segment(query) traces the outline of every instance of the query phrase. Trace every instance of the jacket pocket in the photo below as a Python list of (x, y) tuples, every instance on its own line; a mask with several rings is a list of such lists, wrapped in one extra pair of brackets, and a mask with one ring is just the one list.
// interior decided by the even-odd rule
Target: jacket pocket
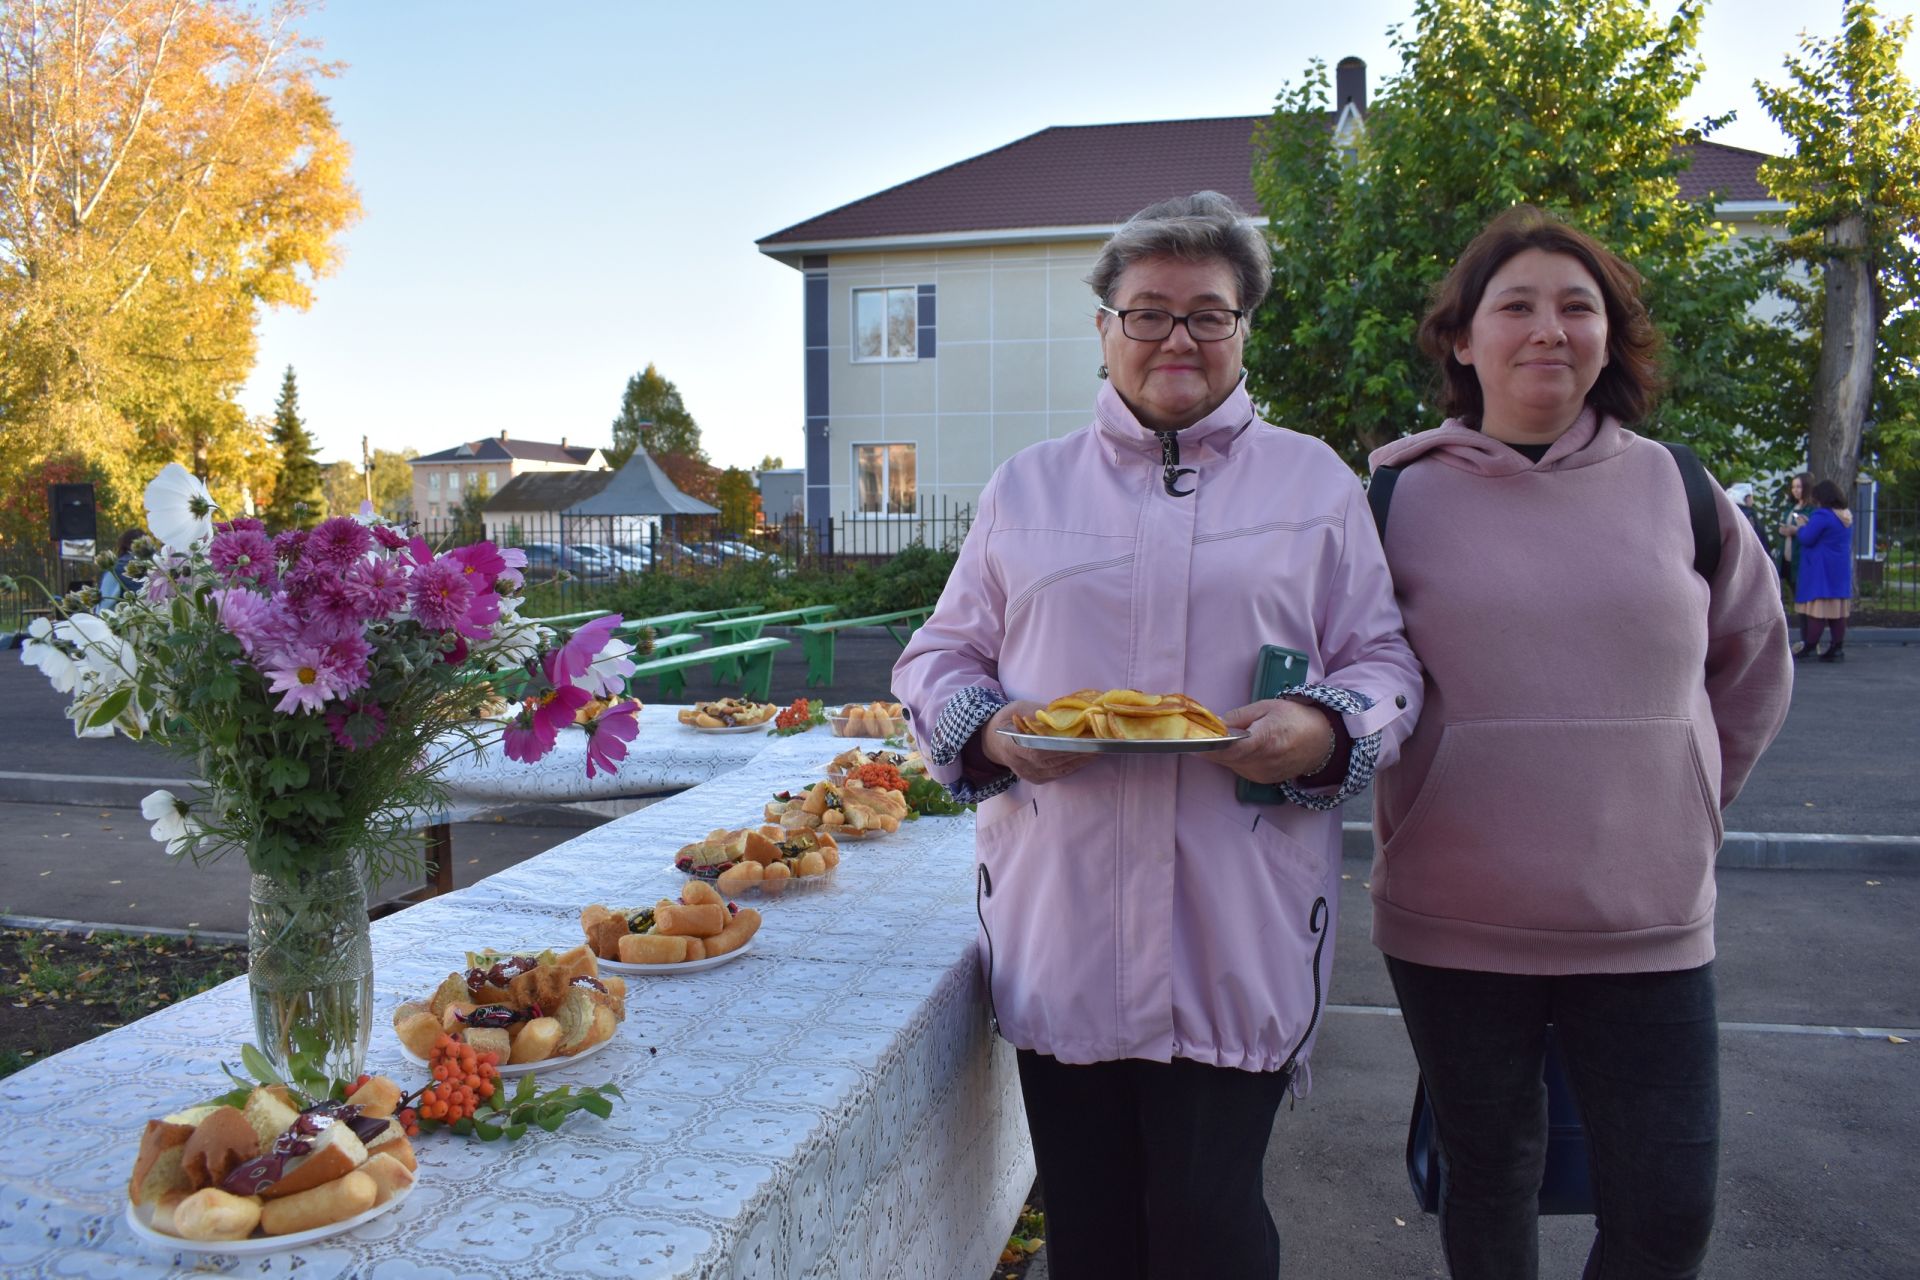
[(1690, 923), (1708, 909), (1712, 900), (1711, 868), (1722, 833), (1718, 808), (1691, 722), (1681, 717), (1592, 720), (1477, 720), (1447, 724), (1421, 792), (1383, 851), (1386, 875), (1376, 891), (1397, 907), (1421, 914), (1517, 928), (1578, 931), (1616, 931)]

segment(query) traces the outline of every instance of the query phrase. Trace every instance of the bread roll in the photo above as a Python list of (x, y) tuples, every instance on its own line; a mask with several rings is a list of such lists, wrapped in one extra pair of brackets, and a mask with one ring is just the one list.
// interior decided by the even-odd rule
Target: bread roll
[(511, 1063), (516, 1064), (542, 1061), (553, 1056), (561, 1037), (561, 1025), (557, 1019), (549, 1016), (531, 1020), (522, 1025), (518, 1034), (513, 1040)]
[(589, 945), (596, 955), (605, 959), (616, 959), (618, 940), (630, 932), (627, 918), (599, 904), (593, 904), (582, 911), (581, 923)]
[(727, 954), (744, 945), (756, 933), (761, 921), (759, 913), (752, 908), (742, 908), (729, 925), (720, 935), (705, 941), (706, 955), (712, 957)]
[(737, 864), (718, 876), (716, 883), (719, 892), (729, 896), (742, 894), (761, 882), (765, 873), (764, 865), (757, 861), (746, 861)]
[(385, 1076), (374, 1076), (347, 1097), (346, 1101), (359, 1107), (363, 1115), (379, 1118), (393, 1116), (403, 1093), (395, 1082)]
[(705, 939), (693, 937), (687, 939), (687, 953), (686, 958), (688, 962), (704, 959), (706, 955), (704, 945)]
[(194, 1132), (194, 1126), (149, 1119), (144, 1130), (128, 1188), (129, 1199), (136, 1205), (145, 1204), (171, 1192), (183, 1192), (191, 1189), (183, 1169), (184, 1148)]
[(409, 1018), (396, 1029), (398, 1038), (404, 1047), (418, 1058), (427, 1059), (439, 1037), (444, 1033), (440, 1020), (430, 1013), (422, 1013)]
[(193, 1190), (219, 1185), (234, 1167), (261, 1154), (262, 1144), (251, 1123), (239, 1108), (222, 1106), (210, 1113), (194, 1130), (184, 1149), (183, 1170)]
[(235, 1196), (212, 1186), (190, 1194), (174, 1208), (173, 1219), (176, 1234), (184, 1239), (199, 1241), (230, 1241), (246, 1239), (261, 1222), (263, 1207), (260, 1198)]
[(391, 1155), (383, 1153), (372, 1156), (361, 1172), (373, 1181), (376, 1191), (375, 1204), (381, 1204), (404, 1192), (413, 1185), (415, 1178), (414, 1169)]
[(298, 1118), (299, 1112), (284, 1096), (284, 1090), (271, 1086), (261, 1086), (250, 1093), (244, 1110), (246, 1117), (260, 1139), (259, 1150), (263, 1152)]
[(688, 938), (655, 934), (630, 934), (620, 939), (617, 957), (621, 962), (635, 964), (678, 963), (687, 959)]
[(476, 1054), (495, 1053), (497, 1062), (506, 1062), (510, 1060), (513, 1044), (508, 1030), (504, 1028), (484, 1028), (468, 1027), (462, 1033), (462, 1039), (475, 1050)]
[(776, 895), (784, 891), (791, 878), (791, 872), (784, 862), (775, 862), (766, 868), (760, 887), (763, 894)]
[(695, 906), (670, 906), (656, 910), (655, 927), (657, 932), (664, 935), (706, 938), (719, 934), (728, 924), (726, 907), (717, 903), (707, 903)]
[(369, 1162), (376, 1156), (383, 1156), (397, 1161), (409, 1170), (417, 1169), (417, 1158), (409, 1140), (397, 1124), (392, 1124), (376, 1141), (368, 1146)]
[(312, 1139), (312, 1150), (306, 1155), (292, 1157), (286, 1163), (284, 1172), (278, 1180), (261, 1189), (260, 1195), (269, 1201), (296, 1195), (324, 1183), (335, 1181), (365, 1163), (368, 1156), (363, 1144), (346, 1123), (336, 1120), (321, 1129)]
[(269, 1236), (285, 1235), (341, 1222), (373, 1207), (379, 1194), (377, 1184), (367, 1173), (356, 1170), (337, 1178), (288, 1196), (269, 1200), (259, 1212), (259, 1227)]
[(188, 1193), (184, 1192), (170, 1192), (158, 1198), (152, 1204), (150, 1225), (154, 1230), (167, 1235), (180, 1235), (175, 1215), (178, 1205), (184, 1201)]
[(688, 906), (709, 905), (724, 905), (724, 900), (714, 887), (701, 880), (696, 879), (688, 881), (682, 893), (682, 903)]

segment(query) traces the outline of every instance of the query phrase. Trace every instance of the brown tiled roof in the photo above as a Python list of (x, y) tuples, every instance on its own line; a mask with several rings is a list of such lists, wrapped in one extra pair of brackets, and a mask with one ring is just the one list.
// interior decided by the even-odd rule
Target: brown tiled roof
[(490, 497), (485, 506), (487, 511), (563, 511), (603, 490), (615, 474), (612, 470), (580, 471), (529, 472), (515, 476)]
[(584, 467), (591, 458), (595, 448), (536, 441), (488, 437), (410, 460), (411, 464), (428, 463), (511, 460), (568, 463)]
[[(757, 244), (772, 252), (788, 245), (885, 237), (1068, 226), (1112, 226), (1156, 200), (1204, 189), (1220, 190), (1253, 214), (1259, 210), (1251, 179), (1254, 128), (1268, 117), (1239, 117), (1053, 127), (806, 220), (762, 238)], [(1681, 178), (1682, 194), (1693, 200), (1715, 190), (1723, 200), (1768, 199), (1755, 173), (1763, 154), (1705, 141), (1694, 148), (1694, 164)]]

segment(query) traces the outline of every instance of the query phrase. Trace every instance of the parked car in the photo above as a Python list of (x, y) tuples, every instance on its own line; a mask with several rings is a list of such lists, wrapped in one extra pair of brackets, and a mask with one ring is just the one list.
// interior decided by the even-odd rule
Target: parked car
[(605, 571), (597, 561), (590, 561), (569, 545), (550, 543), (526, 543), (521, 548), (527, 556), (527, 570), (536, 574), (548, 574), (563, 571), (580, 578), (604, 576)]
[(653, 561), (653, 550), (644, 542), (631, 541), (610, 543), (611, 549), (622, 563), (623, 571), (635, 573), (643, 572), (652, 567)]
[(589, 543), (570, 544), (570, 549), (576, 554), (582, 567), (576, 571), (583, 577), (611, 577), (622, 570), (612, 549), (601, 544)]

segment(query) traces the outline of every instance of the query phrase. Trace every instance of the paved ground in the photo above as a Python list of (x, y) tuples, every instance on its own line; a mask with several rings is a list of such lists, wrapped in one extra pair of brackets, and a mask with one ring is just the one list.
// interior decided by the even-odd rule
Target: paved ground
[[(1721, 870), (1719, 935), (1725, 1124), (1720, 1221), (1707, 1275), (1745, 1280), (1912, 1277), (1920, 1270), (1920, 956), (1912, 923), (1920, 917), (1920, 872)], [(1403, 1148), (1414, 1070), (1380, 961), (1368, 942), (1367, 861), (1346, 862), (1337, 974), (1314, 1066), (1315, 1093), (1278, 1120), (1267, 1164), (1269, 1196), (1288, 1248), (1287, 1276), (1342, 1280), (1442, 1276), (1434, 1222), (1416, 1212), (1404, 1175)], [(135, 809), (68, 803), (25, 803), (23, 774), (61, 775), (70, 793), (87, 791), (87, 779), (180, 776), (170, 759), (137, 743), (74, 740), (39, 675), (0, 658), (0, 913), (237, 931), (245, 921), (244, 867), (175, 867), (156, 851)], [(1728, 829), (1920, 836), (1920, 645), (1872, 644), (1856, 634), (1844, 666), (1803, 665), (1788, 726), (1729, 815)], [(536, 809), (455, 828), (456, 880), (462, 885), (569, 838), (593, 817)], [(884, 636), (842, 641), (838, 687), (823, 692), (831, 702), (880, 696), (896, 649)], [(1543, 1276), (1577, 1276), (1591, 1227), (1579, 1219), (1553, 1219), (1543, 1227)], [(795, 647), (776, 664), (775, 696), (799, 695), (805, 670)]]

